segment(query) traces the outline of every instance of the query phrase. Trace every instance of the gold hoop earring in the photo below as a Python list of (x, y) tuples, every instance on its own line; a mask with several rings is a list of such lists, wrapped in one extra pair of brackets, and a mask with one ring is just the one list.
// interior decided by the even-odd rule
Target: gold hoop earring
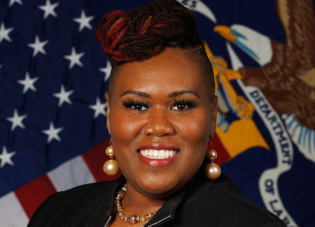
[(221, 169), (219, 165), (215, 164), (213, 160), (215, 160), (217, 157), (217, 152), (213, 149), (212, 144), (212, 142), (213, 138), (210, 138), (210, 150), (207, 151), (206, 155), (209, 160), (210, 158), (210, 163), (206, 166), (204, 170), (205, 174), (209, 179), (214, 180), (218, 178), (221, 174)]
[(114, 151), (110, 141), (109, 145), (106, 149), (105, 153), (110, 157), (110, 160), (108, 160), (104, 163), (103, 168), (103, 170), (107, 175), (112, 176), (116, 175), (119, 171), (119, 166), (116, 160), (113, 159), (114, 153)]

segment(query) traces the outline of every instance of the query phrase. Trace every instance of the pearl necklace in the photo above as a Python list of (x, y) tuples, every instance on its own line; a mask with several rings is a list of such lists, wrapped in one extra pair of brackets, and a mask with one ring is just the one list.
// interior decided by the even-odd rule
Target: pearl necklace
[(131, 224), (135, 224), (141, 221), (142, 222), (150, 220), (157, 212), (158, 211), (154, 211), (153, 213), (146, 214), (142, 216), (135, 215), (131, 215), (127, 216), (123, 213), (123, 209), (121, 203), (125, 195), (127, 189), (127, 184), (125, 184), (121, 189), (116, 192), (115, 202), (114, 202), (116, 206), (116, 211), (117, 211), (119, 216), (122, 221)]

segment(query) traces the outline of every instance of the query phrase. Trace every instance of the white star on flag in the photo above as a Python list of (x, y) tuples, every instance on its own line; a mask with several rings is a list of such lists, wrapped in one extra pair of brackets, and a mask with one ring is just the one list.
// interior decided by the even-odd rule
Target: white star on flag
[(55, 9), (59, 4), (58, 2), (53, 4), (51, 4), (50, 0), (46, 0), (46, 5), (39, 6), (37, 7), (45, 12), (44, 15), (44, 19), (45, 19), (50, 15), (55, 16), (53, 17), (58, 17), (54, 10), (55, 10)]
[(50, 122), (50, 126), (48, 130), (43, 130), (42, 132), (46, 134), (47, 136), (48, 134), (48, 138), (47, 143), (49, 143), (54, 139), (58, 140), (56, 141), (61, 141), (60, 137), (58, 135), (59, 132), (63, 130), (62, 126), (61, 128), (59, 128), (55, 129), (53, 124), (54, 123)]
[(10, 0), (9, 7), (10, 7), (15, 3), (17, 3), (21, 5), (23, 4), (21, 0)]
[(91, 24), (90, 26), (90, 22), (94, 17), (95, 16), (86, 17), (84, 10), (82, 10), (81, 13), (81, 17), (79, 18), (74, 18), (73, 20), (78, 23), (80, 24), (79, 31), (80, 33), (85, 27), (91, 30), (92, 28)]
[(74, 91), (75, 90), (68, 91), (66, 92), (63, 85), (61, 85), (61, 88), (60, 93), (56, 93), (52, 95), (58, 98), (59, 98), (59, 103), (58, 105), (59, 107), (65, 102), (69, 104), (72, 104), (71, 99), (70, 101), (69, 97)]
[(4, 145), (2, 152), (2, 154), (0, 156), (1, 163), (0, 168), (4, 167), (4, 165), (8, 163), (9, 164), (13, 166), (14, 164), (11, 159), (14, 154), (15, 156), (16, 152), (14, 151), (10, 153), (7, 153), (6, 147)]
[(69, 60), (70, 60), (70, 62), (69, 69), (70, 69), (76, 64), (82, 67), (83, 65), (80, 60), (80, 59), (84, 54), (84, 52), (79, 53), (77, 54), (74, 47), (72, 47), (72, 50), (71, 55), (65, 55), (64, 58), (65, 58)]
[(11, 42), (11, 38), (9, 37), (9, 33), (14, 29), (13, 27), (6, 29), (5, 28), (3, 21), (1, 24), (0, 31), (0, 43), (1, 43), (3, 39), (4, 41), (4, 39), (10, 42)]
[(96, 104), (94, 105), (90, 105), (89, 108), (93, 109), (95, 111), (94, 115), (94, 119), (95, 118), (99, 117), (97, 116), (101, 114), (105, 116), (106, 116), (106, 113), (104, 108), (106, 107), (106, 103), (101, 103), (99, 97), (97, 97), (96, 100)]
[(39, 52), (45, 55), (46, 55), (46, 50), (45, 52), (44, 47), (48, 42), (48, 40), (41, 42), (40, 41), (38, 35), (36, 35), (35, 38), (35, 43), (31, 43), (26, 45), (34, 49), (33, 56), (34, 58)]
[(30, 73), (26, 72), (26, 75), (24, 80), (18, 80), (17, 82), (23, 85), (24, 86), (23, 93), (24, 94), (30, 89), (34, 91), (37, 91), (35, 87), (34, 88), (34, 84), (39, 78), (40, 77), (36, 77), (32, 79), (30, 79), (29, 74)]
[(99, 71), (103, 72), (105, 75), (104, 80), (105, 82), (109, 79), (112, 67), (111, 63), (107, 60), (107, 64), (105, 68), (99, 68)]
[(7, 120), (12, 122), (12, 124), (11, 131), (12, 131), (18, 126), (24, 129), (25, 129), (25, 127), (22, 122), (24, 118), (25, 119), (27, 116), (28, 115), (19, 116), (17, 111), (15, 108), (13, 117), (9, 118), (6, 118)]

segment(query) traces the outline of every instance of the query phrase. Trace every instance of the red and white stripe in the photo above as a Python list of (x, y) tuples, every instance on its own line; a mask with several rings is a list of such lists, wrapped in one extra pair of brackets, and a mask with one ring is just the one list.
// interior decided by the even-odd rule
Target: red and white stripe
[(62, 164), (56, 168), (26, 184), (12, 192), (5, 195), (0, 198), (0, 227), (25, 227), (33, 214), (38, 207), (47, 197), (56, 192), (66, 190), (83, 184), (92, 183), (98, 181), (105, 181), (117, 179), (120, 174), (114, 177), (110, 177), (104, 174), (102, 168), (103, 164), (108, 158), (105, 154), (104, 150), (108, 146), (109, 140), (107, 140), (93, 148), (84, 154), (76, 157)]

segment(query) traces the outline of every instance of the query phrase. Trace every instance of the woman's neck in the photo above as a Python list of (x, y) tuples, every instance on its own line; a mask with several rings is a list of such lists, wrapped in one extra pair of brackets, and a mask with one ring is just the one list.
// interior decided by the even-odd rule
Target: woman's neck
[(137, 191), (128, 183), (127, 184), (127, 190), (124, 198), (122, 201), (122, 205), (125, 215), (142, 215), (152, 213), (160, 209), (162, 205), (166, 202), (166, 199), (161, 199), (151, 198), (142, 194)]

